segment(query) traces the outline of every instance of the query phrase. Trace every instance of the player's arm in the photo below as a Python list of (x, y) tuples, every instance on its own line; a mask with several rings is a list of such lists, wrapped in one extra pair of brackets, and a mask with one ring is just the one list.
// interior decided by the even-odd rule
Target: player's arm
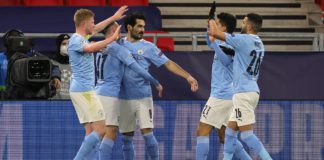
[(220, 45), (214, 38), (207, 35), (206, 38), (208, 42), (209, 40), (210, 45), (215, 51), (215, 53), (219, 59), (221, 63), (225, 66), (227, 66), (231, 64), (232, 60), (231, 56), (227, 55), (220, 47), (219, 45)]
[(186, 79), (191, 86), (191, 90), (194, 92), (198, 90), (198, 83), (196, 79), (194, 78), (187, 72), (183, 69), (177, 64), (171, 60), (168, 60), (164, 65), (169, 71), (177, 75)]
[(109, 48), (107, 49), (111, 49), (111, 52), (112, 56), (115, 56), (128, 67), (135, 72), (145, 79), (147, 81), (151, 82), (156, 88), (158, 92), (158, 96), (161, 97), (162, 97), (163, 88), (161, 84), (146, 70), (138, 64), (129, 51), (125, 47), (118, 45), (116, 45)]
[(118, 39), (121, 26), (118, 26), (118, 27), (112, 36), (101, 41), (93, 42), (95, 43), (86, 44), (83, 48), (83, 52), (87, 53), (91, 53), (99, 51), (104, 48), (110, 43), (116, 40), (117, 39)]
[(226, 41), (225, 33), (219, 30), (217, 27), (216, 23), (214, 19), (210, 19), (208, 22), (209, 28), (209, 35), (210, 35), (216, 38), (217, 39), (221, 40), (222, 41)]
[(123, 6), (121, 7), (116, 11), (114, 15), (106, 19), (95, 25), (94, 33), (93, 34), (99, 33), (102, 30), (108, 25), (111, 23), (115, 21), (117, 21), (125, 17), (125, 12), (127, 12), (128, 8), (127, 6)]
[(133, 62), (133, 63), (128, 66), (128, 67), (134, 71), (146, 80), (151, 82), (156, 88), (158, 92), (159, 97), (162, 97), (162, 93), (163, 89), (162, 85), (152, 76), (151, 75), (150, 73), (140, 66), (137, 62)]

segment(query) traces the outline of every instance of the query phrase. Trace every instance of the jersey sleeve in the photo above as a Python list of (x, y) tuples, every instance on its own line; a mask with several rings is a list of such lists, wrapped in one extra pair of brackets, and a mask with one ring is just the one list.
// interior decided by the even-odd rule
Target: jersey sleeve
[(149, 58), (152, 63), (157, 67), (159, 67), (163, 65), (169, 60), (160, 49), (155, 46), (152, 46), (149, 51), (150, 52), (152, 53), (149, 54)]
[(112, 46), (109, 48), (113, 50), (112, 51), (107, 53), (109, 53), (114, 54), (117, 58), (127, 66), (128, 66), (135, 62), (135, 60), (132, 55), (130, 51), (124, 47), (120, 45), (117, 44)]
[(69, 50), (79, 52), (83, 52), (83, 50), (85, 46), (86, 44), (87, 46), (87, 42), (83, 37), (79, 36), (75, 36), (72, 40), (69, 41), (70, 45), (69, 43)]
[(214, 49), (212, 45), (211, 44), (211, 40), (210, 42), (209, 36), (210, 35), (206, 34), (206, 42), (207, 44), (210, 49)]
[(154, 86), (157, 86), (159, 83), (155, 78), (151, 76), (151, 74), (143, 68), (136, 62), (134, 63), (133, 63), (130, 65), (128, 67), (137, 73), (141, 76), (146, 80), (151, 82)]
[(234, 48), (238, 48), (243, 45), (244, 41), (244, 36), (241, 34), (233, 34), (225, 33), (225, 39), (226, 43)]

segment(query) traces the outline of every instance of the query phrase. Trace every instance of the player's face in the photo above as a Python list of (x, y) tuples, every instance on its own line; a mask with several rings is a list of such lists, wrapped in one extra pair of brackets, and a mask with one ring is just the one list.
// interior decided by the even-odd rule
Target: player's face
[(223, 32), (226, 32), (227, 30), (226, 26), (222, 25), (219, 20), (220, 19), (216, 19), (216, 25), (217, 29)]
[(135, 39), (135, 40), (139, 40), (143, 38), (143, 35), (145, 30), (144, 26), (145, 28), (145, 21), (140, 19), (136, 19), (136, 25), (135, 23), (134, 27), (132, 27), (130, 31), (131, 33), (131, 37)]
[(95, 26), (94, 22), (94, 18), (92, 17), (87, 20), (85, 20), (86, 32), (87, 35), (92, 35), (94, 32)]
[(243, 34), (247, 33), (247, 31), (248, 19), (249, 18), (245, 17), (242, 22), (241, 25), (241, 33)]

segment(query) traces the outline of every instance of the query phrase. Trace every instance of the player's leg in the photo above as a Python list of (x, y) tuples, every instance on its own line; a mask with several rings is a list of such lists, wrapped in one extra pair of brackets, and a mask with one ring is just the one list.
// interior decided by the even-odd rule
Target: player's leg
[[(220, 128), (221, 130), (223, 124), (228, 122), (229, 116), (231, 112), (232, 108), (232, 101), (230, 100), (219, 99), (214, 97), (210, 97), (202, 111), (199, 125), (197, 133), (196, 157), (196, 159), (207, 159), (207, 157), (209, 150), (209, 135), (212, 130), (212, 128), (215, 128), (220, 131)], [(224, 134), (221, 133), (223, 132), (219, 132), (220, 142), (224, 142)]]
[(135, 107), (136, 109), (137, 101), (135, 100), (120, 100), (120, 118), (119, 127), (120, 131), (122, 134), (122, 148), (123, 152), (124, 160), (133, 160), (135, 157), (135, 152), (134, 148), (133, 139), (135, 129), (136, 121), (136, 115), (135, 117), (136, 112)]
[(151, 160), (155, 160), (159, 159), (158, 143), (153, 133), (153, 127), (154, 129), (153, 120), (153, 102), (152, 97), (148, 97), (150, 98), (146, 98), (139, 100), (139, 105), (137, 108), (137, 118), (139, 121), (139, 123), (143, 137), (145, 141), (145, 144), (146, 150)]
[(106, 117), (105, 123), (106, 125), (106, 131), (103, 139), (100, 145), (99, 155), (100, 159), (104, 160), (102, 159), (108, 160), (112, 159), (112, 154), (113, 148), (115, 141), (117, 138), (119, 122), (118, 121), (120, 113), (119, 101), (118, 99), (114, 97), (102, 96), (98, 96), (103, 106)]
[(270, 160), (271, 158), (269, 154), (266, 150), (261, 142), (256, 136), (253, 132), (253, 128), (252, 126), (255, 122), (255, 115), (254, 111), (257, 106), (258, 100), (259, 100), (259, 96), (260, 95), (255, 92), (249, 92), (245, 93), (241, 93), (237, 94), (235, 98), (238, 99), (233, 103), (238, 103), (238, 105), (236, 105), (241, 107), (236, 108), (237, 118), (237, 123), (239, 127), (241, 134), (241, 139), (247, 144), (249, 148), (255, 152), (261, 159), (266, 160)]
[(196, 148), (196, 159), (199, 160), (203, 160), (207, 159), (208, 154), (209, 150), (209, 144), (210, 146), (209, 139), (209, 135), (214, 127), (217, 123), (216, 116), (213, 114), (218, 113), (214, 111), (215, 102), (216, 102), (215, 98), (210, 97), (207, 102), (202, 111), (201, 114), (200, 122), (197, 129)]
[(232, 118), (232, 114), (227, 126), (226, 130), (225, 131), (225, 135), (224, 152), (224, 160), (232, 160), (234, 153), (235, 152), (238, 140), (238, 132), (237, 123), (235, 122), (235, 118)]
[(124, 132), (126, 133), (122, 133), (122, 148), (123, 152), (124, 160), (134, 160), (135, 156), (135, 151), (133, 142), (134, 132)]
[(240, 159), (243, 160), (253, 160), (245, 150), (241, 142), (238, 140), (237, 136), (239, 131), (238, 130), (237, 124), (235, 121), (231, 121), (228, 123), (228, 127), (226, 127), (225, 134), (224, 154), (224, 159), (232, 159), (233, 155), (234, 155)]
[(103, 109), (100, 103), (95, 95), (95, 92), (83, 92), (79, 93), (70, 93), (71, 99), (76, 110), (80, 123), (85, 124), (86, 128), (88, 128), (88, 124), (86, 123), (90, 123), (92, 131), (89, 135), (87, 135), (82, 144), (77, 154), (74, 159), (82, 159), (90, 154), (91, 152), (101, 140), (101, 139), (105, 132), (104, 123), (105, 116), (103, 110)]
[(208, 154), (209, 150), (209, 135), (211, 132), (213, 128), (211, 125), (200, 122), (197, 129), (196, 152), (196, 160), (203, 160), (207, 159)]
[[(94, 159), (98, 159), (99, 153), (99, 149), (100, 143), (98, 143), (95, 148), (95, 149), (92, 150), (85, 158), (85, 159), (90, 160)], [(92, 131), (93, 131), (90, 123), (87, 123), (83, 125), (85, 127), (86, 133), (85, 140), (88, 136), (89, 135), (90, 135)]]
[[(230, 117), (234, 107), (233, 104), (232, 100), (218, 99), (214, 99), (214, 103), (211, 103), (215, 105), (214, 114), (211, 114), (213, 118), (214, 117), (219, 117), (213, 120), (215, 121), (213, 124), (217, 131), (220, 143), (224, 144), (225, 140), (225, 137), (226, 127), (229, 122)], [(237, 138), (236, 143), (236, 145), (234, 149), (234, 156), (238, 157), (242, 160), (252, 160), (248, 153), (245, 151), (243, 146), (239, 140)], [(232, 123), (233, 127), (231, 128), (235, 128), (236, 131), (237, 129), (235, 123)], [(228, 143), (227, 146), (228, 148)], [(225, 144), (224, 147), (225, 149)]]

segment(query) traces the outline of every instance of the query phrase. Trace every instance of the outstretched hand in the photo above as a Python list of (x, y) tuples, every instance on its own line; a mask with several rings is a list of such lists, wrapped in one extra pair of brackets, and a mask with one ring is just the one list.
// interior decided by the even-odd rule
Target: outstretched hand
[(196, 79), (191, 76), (190, 75), (187, 79), (187, 80), (191, 87), (191, 91), (194, 92), (196, 92), (197, 91), (199, 87), (198, 88), (198, 83)]
[(214, 1), (211, 6), (209, 13), (209, 19), (215, 19), (215, 17), (216, 5), (215, 1)]
[(125, 6), (120, 7), (115, 13), (113, 16), (115, 21), (117, 21), (125, 17), (127, 15), (123, 15), (128, 11), (128, 6), (125, 5)]
[(158, 84), (156, 87), (156, 89), (158, 93), (158, 97), (162, 98), (160, 97), (162, 97), (163, 88), (161, 84)]

